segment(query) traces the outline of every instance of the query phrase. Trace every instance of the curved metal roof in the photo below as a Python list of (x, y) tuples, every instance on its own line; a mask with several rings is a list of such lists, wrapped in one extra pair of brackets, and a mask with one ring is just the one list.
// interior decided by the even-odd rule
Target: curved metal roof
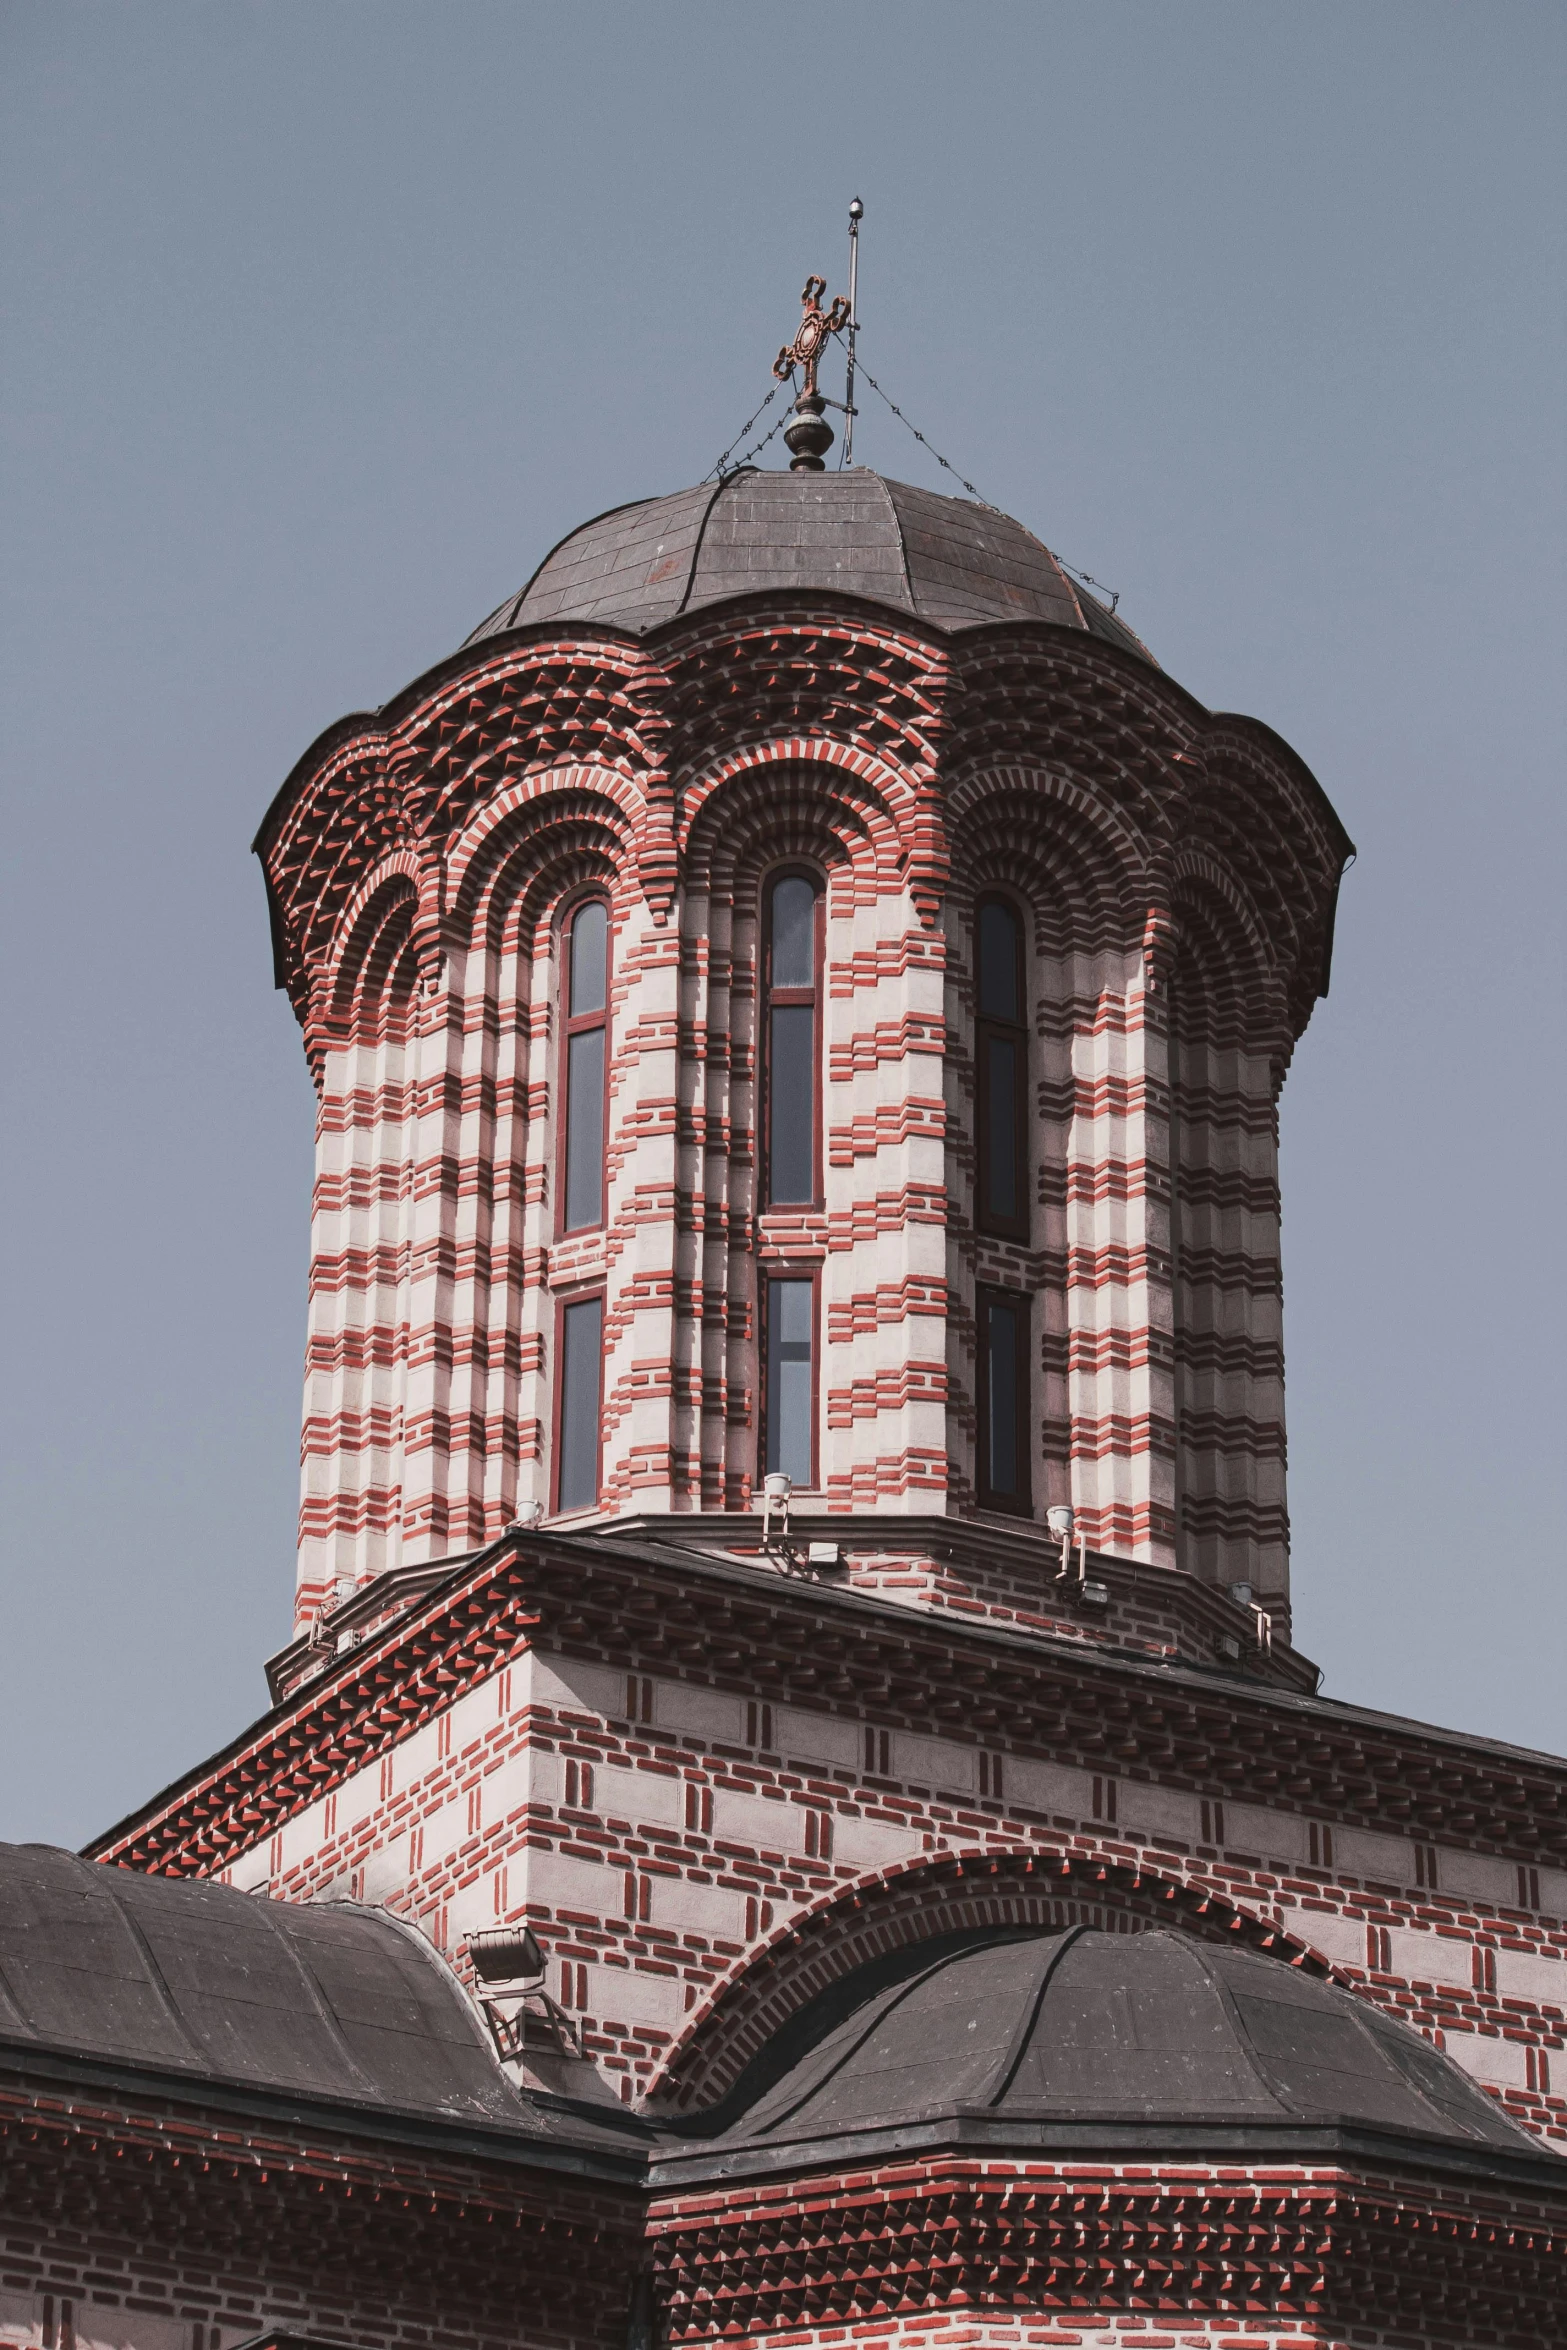
[(297, 1905), (251, 1896), (220, 1884), (148, 1877), (44, 1846), (0, 1846), (0, 2043), (277, 2094), (541, 2135), (542, 2119), (497, 2065), (480, 2020), (452, 1973), (419, 1933), (380, 1912), (345, 1903)]
[(944, 633), (998, 621), (1035, 620), (1084, 631), (1151, 660), (1135, 634), (1085, 590), (1076, 587), (1052, 552), (1020, 523), (990, 507), (855, 470), (815, 475), (742, 469), (719, 482), (617, 508), (584, 524), (557, 545), (521, 591), (504, 602), (464, 640), (469, 647), (513, 628), (538, 623), (586, 621), (640, 633), (667, 621), (760, 591), (782, 594), (832, 590), (889, 607)]
[(1116, 1934), (1081, 1928), (1045, 1935), (1013, 1933), (914, 1950), (874, 1963), (820, 1996), (762, 2057), (725, 2106), (742, 2108), (708, 2153), (879, 2132), (962, 2112), (1012, 2126), (1050, 2123), (1344, 2126), (1468, 2147), (1538, 2155), (1540, 2147), (1427, 2040), (1344, 1989), (1260, 1955), (1161, 1930)]

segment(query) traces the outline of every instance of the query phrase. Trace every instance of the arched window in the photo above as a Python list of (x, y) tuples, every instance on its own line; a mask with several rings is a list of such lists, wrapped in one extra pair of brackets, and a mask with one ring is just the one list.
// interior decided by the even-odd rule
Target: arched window
[(1016, 908), (1004, 898), (987, 896), (979, 902), (976, 921), (977, 1003), (976, 1043), (978, 1108), (976, 1221), (982, 1230), (1014, 1238), (1028, 1239), (1028, 1057), (1022, 921)]
[(602, 1226), (605, 1208), (605, 1148), (607, 1105), (607, 1016), (609, 965), (608, 907), (602, 899), (581, 902), (568, 921), (563, 942), (565, 1012), (562, 1077), (564, 1095), (560, 1155), (560, 1229), (564, 1234)]
[(818, 1059), (821, 891), (815, 878), (795, 871), (774, 878), (767, 893), (765, 931), (764, 1114), (763, 1118), (764, 1204), (770, 1207), (816, 1204), (820, 1196), (820, 1163)]

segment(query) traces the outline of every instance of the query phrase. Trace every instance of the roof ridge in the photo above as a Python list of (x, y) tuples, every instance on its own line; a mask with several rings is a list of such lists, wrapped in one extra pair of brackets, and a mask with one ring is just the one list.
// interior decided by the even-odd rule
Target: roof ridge
[(746, 474), (755, 474), (760, 469), (750, 466), (740, 466), (727, 475), (721, 476), (706, 504), (695, 536), (687, 580), (674, 616), (678, 617), (686, 611), (693, 589), (708, 526), (719, 499), (730, 482)]
[(510, 613), (505, 628), (516, 627), (527, 596), (547, 566), (560, 551), (576, 537), (617, 514), (659, 502), (654, 495), (624, 502), (586, 518), (564, 534), (547, 551), (520, 590), (497, 606), (463, 641), (459, 651), (477, 642), (487, 635), (505, 633), (493, 623), (502, 611)]
[(992, 2109), (1001, 2104), (1034, 2038), (1045, 2000), (1057, 1969), (1069, 1949), (1092, 1930), (1084, 1922), (1047, 1935), (1054, 1946), (1046, 1951), (1033, 1999), (1023, 2020), (1016, 2028), (995, 2089), (987, 2102)]
[(928, 618), (920, 604), (915, 586), (901, 513), (892, 492), (893, 486), (889, 478), (866, 468), (880, 487), (893, 520), (910, 608), (917, 618), (924, 620)]

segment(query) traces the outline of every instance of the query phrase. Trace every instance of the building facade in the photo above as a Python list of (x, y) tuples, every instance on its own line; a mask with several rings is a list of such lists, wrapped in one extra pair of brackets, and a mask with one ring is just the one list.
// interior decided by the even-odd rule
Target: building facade
[[(1346, 835), (1304, 764), (1258, 721), (1207, 712), (1016, 522), (864, 471), (737, 475), (586, 524), (450, 657), (380, 712), (329, 729), (289, 777), (260, 832), (277, 959), (319, 1090), (296, 1626), (261, 1721), (97, 1842), (82, 1876), (15, 1869), (32, 1989), (0, 1990), (16, 2200), (0, 2339), (120, 2350), (230, 2350), (245, 2334), (442, 2343), (842, 2342), (1542, 2344), (1553, 2339), (1567, 2203), (1567, 1770), (1554, 1759), (1333, 1703), (1290, 1640), (1276, 1099), (1327, 970)], [(373, 2023), (405, 2051), (301, 2070), (241, 1997), (197, 2014), (197, 1982), (252, 1979), (255, 1919), (289, 1944), (297, 1997), (348, 2047), (393, 1935), (420, 1940), (423, 1992), (390, 1986)], [(123, 2003), (45, 2001), (93, 1902), (117, 1983), (162, 1982), (168, 2048)], [(337, 1920), (331, 1974), (298, 1918)], [(498, 1948), (519, 1957), (506, 2004), (487, 1990)]]

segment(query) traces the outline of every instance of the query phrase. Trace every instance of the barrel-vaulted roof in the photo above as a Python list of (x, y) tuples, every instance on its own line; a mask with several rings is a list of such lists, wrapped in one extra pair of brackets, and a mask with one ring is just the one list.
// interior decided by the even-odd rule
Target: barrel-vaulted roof
[(708, 2162), (758, 2151), (867, 2139), (957, 2121), (1012, 2143), (1063, 2128), (1261, 2133), (1350, 2129), (1481, 2153), (1538, 2154), (1539, 2146), (1449, 2059), (1411, 2029), (1337, 1985), (1256, 1953), (1161, 1929), (1120, 1935), (1081, 1927), (1053, 1933), (1006, 1930), (958, 1935), (874, 1961), (825, 1991), (786, 2025), (709, 2120), (685, 2125), (706, 2137)]
[(943, 632), (1008, 620), (1041, 621), (1087, 632), (1149, 660), (1146, 648), (1114, 614), (1073, 581), (1051, 551), (1022, 524), (990, 507), (885, 478), (865, 468), (814, 475), (741, 469), (721, 481), (612, 509), (574, 530), (551, 551), (526, 585), (489, 615), (465, 642), (471, 646), (518, 626), (586, 621), (635, 632), (753, 593), (839, 592), (880, 604)]
[(217, 1883), (152, 1877), (91, 1862), (52, 1847), (0, 1845), (0, 2044), (25, 2053), (62, 2053), (173, 2078), (298, 2097), (379, 2113), (539, 2134), (540, 2118), (497, 2066), (482, 2022), (451, 1971), (417, 1932), (380, 1912), (346, 1903), (294, 1905), (258, 1899)]

